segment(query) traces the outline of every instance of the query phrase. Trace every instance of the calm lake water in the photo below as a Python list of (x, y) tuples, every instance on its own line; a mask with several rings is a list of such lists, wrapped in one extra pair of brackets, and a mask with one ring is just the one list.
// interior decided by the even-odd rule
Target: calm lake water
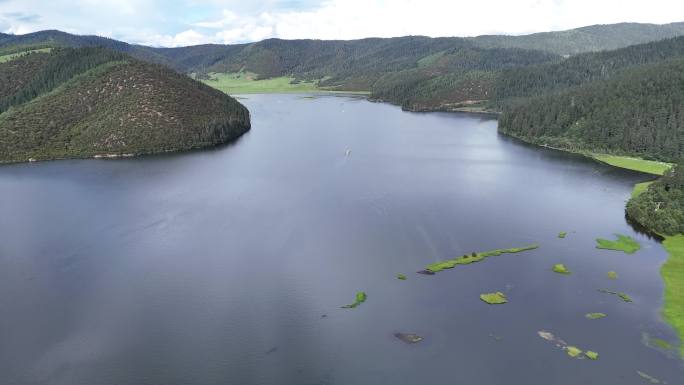
[[(645, 180), (643, 175), (617, 170), (574, 155), (528, 146), (497, 134), (495, 121), (478, 115), (435, 113), (417, 114), (355, 98), (328, 96), (311, 99), (296, 95), (263, 95), (241, 100), (252, 110), (253, 130), (234, 144), (209, 151), (121, 160), (79, 160), (0, 166), (0, 384), (121, 385), (259, 385), (368, 384), (417, 385), (645, 384), (637, 369), (671, 384), (684, 384), (684, 364), (669, 353), (645, 345), (648, 335), (677, 343), (676, 335), (659, 317), (663, 287), (658, 271), (667, 255), (658, 243), (634, 231), (624, 220), (624, 205), (634, 183)], [(496, 257), (429, 277), (415, 273), (429, 263), (475, 251), (521, 246), (539, 242), (537, 251)], [(611, 237), (614, 232), (632, 235), (644, 246), (634, 255), (594, 249), (596, 237)], [(570, 359), (560, 348), (536, 335), (539, 330), (549, 331), (572, 345), (600, 353), (599, 361)], [(491, 307), (478, 300), (481, 292), (507, 292), (509, 304)], [(394, 332), (419, 333), (426, 340), (411, 346), (393, 337)], [(361, 289), (368, 293), (368, 301), (354, 310), (342, 309)], [(602, 287), (629, 293), (634, 304), (596, 290)], [(565, 263), (574, 273), (567, 277), (550, 272), (554, 263)], [(588, 312), (605, 312), (607, 319), (585, 319)], [(617, 270), (620, 279), (610, 281), (605, 274)], [(396, 279), (398, 272), (408, 275), (407, 282)], [(556, 237), (561, 230), (569, 232), (566, 240)]]

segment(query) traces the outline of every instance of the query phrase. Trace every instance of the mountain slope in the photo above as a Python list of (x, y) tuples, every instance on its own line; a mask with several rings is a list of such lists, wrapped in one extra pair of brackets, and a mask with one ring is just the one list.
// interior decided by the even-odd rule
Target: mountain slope
[(138, 45), (130, 44), (112, 39), (97, 36), (81, 35), (75, 35), (55, 30), (47, 30), (21, 35), (10, 35), (0, 36), (0, 48), (5, 47), (19, 46), (28, 47), (36, 46), (65, 47), (77, 48), (92, 47), (100, 47), (127, 54), (142, 60), (154, 63), (162, 64), (173, 67), (173, 62), (164, 56), (157, 53), (154, 48)]
[(616, 50), (581, 54), (559, 62), (513, 69), (505, 72), (497, 80), (495, 94), (496, 99), (500, 100), (513, 97), (522, 97), (533, 96), (584, 84), (599, 80), (605, 80), (628, 68), (684, 56), (684, 36), (660, 41), (626, 47)]
[(585, 52), (612, 50), (628, 46), (684, 35), (684, 22), (660, 25), (652, 24), (626, 23), (590, 26), (564, 31), (538, 33), (521, 36), (512, 36), (498, 35), (480, 36), (468, 39), (483, 48), (516, 48), (542, 50), (562, 55), (573, 55)]
[(417, 67), (406, 70), (387, 73), (374, 82), (371, 89), (373, 98), (391, 102), (410, 110), (421, 110), (448, 109), (490, 99), (492, 95), (494, 82), (501, 70), (528, 66), (560, 60), (558, 56), (541, 51), (534, 51), (518, 49), (501, 49), (464, 48), (448, 51), (443, 51), (419, 61)]
[[(64, 81), (52, 83), (38, 92), (27, 94), (36, 96), (14, 104), (0, 116), (0, 162), (6, 162), (115, 154), (120, 155), (164, 152), (211, 146), (233, 140), (249, 129), (249, 113), (242, 105), (228, 96), (162, 66), (139, 61), (128, 56), (98, 48), (58, 49), (51, 53), (35, 53), (0, 65), (4, 91), (8, 83), (21, 94), (33, 84), (46, 84), (40, 80), (44, 72), (70, 74)], [(66, 68), (79, 68), (79, 71), (63, 71), (64, 57), (73, 59)], [(22, 64), (30, 62), (37, 70), (24, 72)], [(23, 78), (18, 82), (13, 75), (22, 73)]]
[(554, 146), (572, 150), (627, 154), (646, 158), (670, 161), (676, 161), (684, 156), (684, 57), (659, 63), (640, 66), (626, 70), (606, 80), (601, 80), (533, 98), (518, 100), (505, 108), (499, 123), (499, 130), (534, 143)]
[(662, 25), (629, 23), (618, 24), (589, 26), (565, 31), (541, 33), (519, 36), (495, 35), (466, 38), (431, 38), (416, 36), (381, 39), (376, 38), (346, 41), (290, 40), (271, 39), (249, 44), (225, 45), (214, 44), (189, 47), (169, 48), (155, 48), (129, 44), (114, 40), (95, 36), (77, 36), (58, 31), (43, 31), (22, 35), (0, 35), (0, 46), (48, 44), (73, 47), (100, 46), (129, 54), (140, 59), (166, 65), (184, 73), (235, 72), (244, 69), (265, 77), (279, 76), (284, 74), (320, 78), (331, 76), (339, 79), (348, 78), (353, 74), (377, 72), (384, 65), (383, 73), (413, 68), (417, 61), (440, 51), (462, 48), (513, 48), (542, 51), (562, 55), (613, 49), (684, 35), (684, 23), (675, 23)]

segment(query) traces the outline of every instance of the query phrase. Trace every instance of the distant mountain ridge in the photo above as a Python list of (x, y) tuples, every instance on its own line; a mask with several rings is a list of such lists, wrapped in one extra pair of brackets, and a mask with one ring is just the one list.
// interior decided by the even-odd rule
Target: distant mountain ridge
[(542, 50), (561, 55), (573, 55), (581, 53), (616, 49), (632, 45), (650, 42), (684, 35), (684, 22), (679, 22), (662, 25), (634, 23), (624, 23), (588, 26), (570, 30), (554, 32), (545, 32), (519, 36), (489, 35), (468, 38), (483, 48), (499, 48), (504, 47)]
[[(495, 109), (503, 113), (501, 130), (535, 142), (540, 138), (563, 147), (584, 147), (671, 160), (683, 154), (678, 120), (669, 120), (673, 132), (663, 132), (661, 115), (666, 111), (679, 114), (679, 109), (661, 107), (659, 112), (635, 107), (631, 109), (638, 117), (619, 116), (609, 124), (604, 123), (612, 99), (635, 105), (650, 100), (665, 102), (651, 88), (633, 89), (638, 82), (637, 73), (666, 88), (672, 98), (677, 95), (677, 86), (665, 87), (668, 77), (678, 85), (680, 65), (662, 66), (663, 76), (658, 75), (658, 65), (684, 56), (684, 22), (664, 25), (623, 23), (590, 26), (567, 31), (549, 32), (520, 36), (494, 36), (433, 38), (416, 36), (339, 41), (270, 39), (248, 44), (226, 45), (211, 44), (176, 48), (156, 48), (130, 44), (94, 36), (77, 36), (58, 31), (44, 31), (18, 36), (0, 36), (0, 52), (13, 46), (103, 47), (130, 55), (144, 61), (161, 64), (198, 78), (205, 78), (212, 73), (240, 73), (256, 79), (288, 76), (298, 81), (316, 81), (319, 86), (338, 90), (371, 91), (371, 98), (400, 105), (405, 109), (418, 111)], [(582, 122), (575, 120), (577, 105), (584, 113)], [(610, 94), (628, 89), (632, 90), (632, 96)], [(626, 129), (626, 124), (640, 125), (639, 130)], [(569, 101), (575, 109), (569, 112), (563, 104)], [(602, 94), (606, 101), (589, 96)], [(601, 129), (601, 124), (614, 130), (609, 132)], [(638, 71), (641, 66), (650, 66), (650, 70)], [(582, 103), (573, 102), (578, 98), (586, 98)], [(595, 142), (585, 141), (593, 135)]]
[[(517, 36), (505, 35), (486, 35), (474, 37), (447, 37), (433, 38), (418, 36), (411, 36), (392, 38), (372, 38), (356, 40), (293, 40), (269, 39), (253, 43), (229, 45), (211, 44), (174, 48), (157, 48), (127, 43), (97, 36), (80, 36), (54, 30), (49, 30), (21, 35), (0, 34), (0, 47), (11, 45), (51, 44), (74, 47), (100, 46), (129, 54), (139, 59), (166, 65), (182, 72), (193, 72), (204, 73), (220, 69), (234, 69), (241, 64), (247, 69), (265, 77), (286, 73), (295, 74), (318, 72), (310, 57), (299, 56), (296, 63), (289, 63), (279, 68), (274, 67), (273, 56), (294, 50), (301, 53), (320, 51), (316, 59), (344, 58), (344, 54), (369, 55), (379, 57), (392, 57), (391, 49), (401, 49), (409, 40), (423, 51), (434, 52), (458, 48), (513, 48), (544, 51), (559, 55), (572, 55), (585, 52), (615, 49), (632, 45), (684, 35), (684, 22), (659, 25), (654, 24), (626, 23), (588, 26), (564, 31), (537, 33)], [(389, 63), (394, 70), (399, 63)], [(277, 59), (294, 59), (280, 55)]]

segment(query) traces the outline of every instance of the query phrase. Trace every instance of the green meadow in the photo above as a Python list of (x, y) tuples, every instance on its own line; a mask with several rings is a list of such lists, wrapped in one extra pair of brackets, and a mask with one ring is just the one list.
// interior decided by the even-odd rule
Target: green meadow
[[(233, 95), (238, 94), (258, 94), (281, 93), (331, 92), (342, 92), (327, 88), (318, 87), (318, 81), (298, 81), (292, 77), (279, 77), (264, 79), (258, 79), (258, 75), (247, 72), (241, 72), (239, 73), (213, 73), (209, 74), (209, 79), (203, 79), (202, 82), (225, 93)], [(345, 92), (345, 93), (365, 94), (360, 92)]]
[(19, 52), (3, 55), (0, 56), (0, 63), (4, 63), (30, 53), (48, 53), (53, 49), (51, 48), (41, 48), (43, 49), (38, 49)]
[(662, 175), (673, 166), (672, 164), (663, 162), (646, 160), (637, 158), (602, 154), (592, 154), (593, 158), (607, 164), (617, 167), (657, 175)]
[[(663, 313), (664, 318), (671, 324), (680, 337), (680, 339), (684, 338), (684, 235), (679, 235), (668, 237), (664, 240), (663, 245), (670, 255), (661, 269), (661, 274), (665, 282), (665, 295)], [(684, 359), (684, 343), (680, 342), (680, 355)]]

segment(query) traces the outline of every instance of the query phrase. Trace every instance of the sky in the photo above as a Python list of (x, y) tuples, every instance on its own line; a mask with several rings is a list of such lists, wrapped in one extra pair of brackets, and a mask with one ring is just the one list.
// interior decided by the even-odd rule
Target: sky
[(104, 36), (132, 43), (171, 47), (211, 43), (231, 44), (257, 41), (273, 37), (288, 39), (354, 39), (368, 37), (387, 37), (411, 35), (442, 36), (475, 36), (485, 34), (518, 34), (569, 29), (588, 25), (624, 22), (661, 23), (684, 21), (684, 0), (411, 0), (137, 0), (0, 0), (0, 33), (22, 34), (48, 29), (57, 29), (71, 33)]

